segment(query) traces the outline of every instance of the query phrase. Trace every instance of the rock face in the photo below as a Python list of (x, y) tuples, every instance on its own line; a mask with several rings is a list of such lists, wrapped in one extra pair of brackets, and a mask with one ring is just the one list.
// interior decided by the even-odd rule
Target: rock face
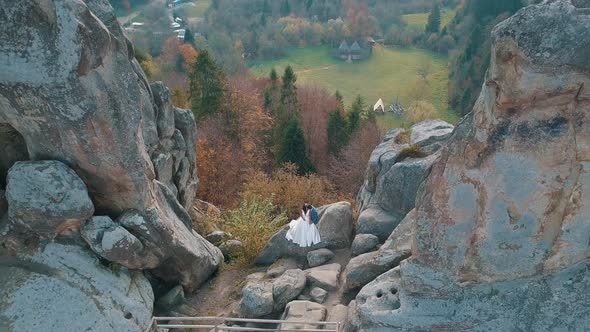
[[(372, 315), (360, 308), (361, 329), (375, 331), (398, 331), (433, 330), (441, 326), (451, 330), (500, 331), (521, 331), (585, 330), (590, 322), (590, 294), (586, 291), (590, 285), (590, 249), (588, 245), (590, 230), (590, 95), (590, 14), (584, 2), (557, 0), (527, 7), (497, 26), (492, 32), (492, 57), (486, 83), (472, 113), (458, 126), (424, 184), (416, 202), (412, 240), (412, 257), (401, 264), (399, 279), (399, 308), (391, 296), (381, 302), (366, 293), (372, 286), (360, 292), (373, 308)], [(391, 275), (386, 289), (395, 286), (395, 278)]]
[[(135, 295), (138, 290), (124, 275), (118, 275), (96, 264), (97, 256), (131, 269), (149, 269), (151, 274), (174, 285), (182, 285), (186, 291), (193, 291), (216, 271), (224, 258), (220, 251), (192, 230), (192, 221), (186, 210), (192, 207), (198, 183), (196, 171), (196, 124), (191, 111), (172, 107), (169, 90), (161, 83), (149, 83), (134, 56), (133, 48), (118, 23), (113, 9), (107, 0), (17, 1), (0, 15), (0, 136), (9, 132), (12, 138), (0, 148), (0, 187), (4, 188), (6, 170), (11, 167), (6, 190), (7, 217), (0, 216), (0, 252), (3, 256), (0, 269), (8, 262), (21, 260), (20, 249), (33, 247), (41, 251), (47, 261), (60, 261), (60, 252), (44, 250), (44, 239), (55, 239), (53, 245), (73, 246), (85, 252), (86, 243), (97, 254), (91, 258), (77, 259), (88, 271), (64, 263), (51, 269), (40, 266), (46, 262), (20, 263), (9, 268), (19, 270), (12, 274), (1, 274), (18, 302), (0, 304), (0, 330), (16, 331), (39, 330), (38, 326), (20, 325), (28, 317), (12, 315), (28, 294), (27, 287), (35, 287), (40, 296), (39, 309), (54, 326), (40, 329), (71, 331), (96, 330), (143, 331), (150, 315), (153, 296)], [(66, 294), (72, 313), (82, 310), (83, 314), (64, 317), (61, 306), (43, 298), (45, 290), (37, 289), (37, 274), (57, 284), (52, 294)], [(99, 278), (96, 285), (86, 287), (68, 276), (78, 270), (82, 279)], [(128, 317), (125, 307), (139, 306)], [(144, 276), (140, 272), (131, 274), (135, 280)], [(19, 156), (6, 156), (12, 151), (17, 151)], [(1, 199), (0, 212), (5, 211), (4, 203)]]
[(271, 265), (279, 259), (283, 257), (296, 257), (305, 258), (309, 252), (322, 248), (337, 249), (344, 248), (350, 246), (353, 230), (352, 207), (350, 203), (346, 202), (341, 202), (323, 206), (318, 208), (318, 212), (320, 219), (317, 226), (322, 240), (320, 243), (311, 247), (303, 248), (286, 240), (285, 236), (289, 228), (286, 226), (272, 236), (268, 243), (256, 259), (256, 263), (260, 265)]
[(100, 264), (93, 253), (77, 245), (66, 245), (51, 243), (29, 255), (22, 254), (17, 257), (3, 259), (0, 265), (0, 331), (62, 331), (67, 332), (90, 331), (144, 331), (150, 323), (154, 298), (150, 284), (141, 272), (131, 272), (122, 267), (116, 274)]
[(293, 269), (292, 270), (288, 270), (273, 282), (273, 289), (274, 307), (275, 311), (280, 312), (284, 309), (287, 303), (297, 298), (301, 293), (305, 287), (306, 283), (306, 275), (301, 269)]
[[(0, 37), (3, 47), (0, 55), (0, 102), (0, 123), (7, 123), (24, 138), (30, 159), (60, 159), (82, 179), (75, 189), (85, 185), (99, 215), (118, 216), (129, 210), (138, 211), (157, 232), (141, 236), (130, 231), (141, 243), (134, 242), (134, 250), (143, 242), (144, 250), (151, 247), (147, 242), (156, 243), (167, 237), (170, 241), (166, 254), (150, 253), (161, 257), (156, 268), (167, 280), (181, 283), (188, 289), (194, 289), (216, 270), (221, 261), (221, 253), (192, 231), (190, 218), (184, 209), (191, 207), (197, 185), (195, 151), (196, 126), (191, 111), (174, 108), (171, 104), (169, 90), (161, 83), (148, 84), (145, 76), (134, 57), (133, 48), (117, 22), (114, 11), (106, 0), (77, 1), (20, 2), (0, 15), (3, 28)], [(36, 184), (42, 197), (53, 197), (46, 190), (58, 191), (48, 182)], [(123, 229), (107, 232), (107, 239), (112, 236), (131, 238)], [(88, 213), (71, 217), (65, 213), (60, 218), (73, 221), (90, 217)], [(19, 209), (19, 203), (10, 203), (25, 193), (9, 198), (9, 210)], [(40, 217), (28, 214), (21, 216), (31, 224)], [(199, 267), (186, 268), (196, 262), (204, 264)], [(51, 225), (51, 214), (39, 210), (40, 215), (48, 214)], [(73, 208), (75, 202), (63, 202)], [(175, 264), (182, 259), (184, 267)], [(198, 273), (189, 277), (187, 271)], [(40, 19), (31, 21), (31, 15)], [(72, 194), (72, 199), (80, 197)]]
[[(378, 237), (381, 241), (385, 241), (391, 233), (408, 212), (414, 208), (416, 195), (421, 184), (429, 173), (432, 166), (439, 156), (436, 152), (450, 135), (453, 130), (453, 126), (443, 121), (437, 120), (428, 120), (412, 126), (409, 133), (399, 129), (390, 130), (385, 136), (384, 140), (373, 152), (370, 158), (364, 184), (359, 194), (358, 199), (360, 207), (360, 213), (356, 229), (356, 234), (372, 234)], [(404, 142), (403, 136), (410, 134), (412, 145), (418, 146), (423, 157), (415, 156), (408, 158), (403, 156), (410, 147), (409, 142)]]
[(83, 222), (93, 214), (94, 206), (90, 199), (85, 185), (75, 172), (59, 161), (37, 161), (35, 162), (18, 162), (8, 171), (6, 196), (8, 207), (8, 217), (10, 222), (18, 228), (19, 232), (28, 232), (39, 235), (40, 237), (52, 239), (59, 234), (78, 230)]

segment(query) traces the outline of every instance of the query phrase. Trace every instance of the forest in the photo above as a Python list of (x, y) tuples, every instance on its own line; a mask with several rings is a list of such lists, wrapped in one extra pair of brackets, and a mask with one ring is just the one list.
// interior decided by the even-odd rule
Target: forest
[[(243, 213), (261, 204), (272, 208), (268, 216), (295, 215), (302, 200), (318, 205), (342, 199), (353, 201), (363, 182), (366, 166), (372, 151), (380, 142), (386, 128), (380, 123), (367, 100), (361, 95), (344, 95), (315, 84), (301, 84), (292, 66), (271, 70), (264, 76), (252, 76), (247, 66), (249, 61), (282, 58), (288, 49), (321, 46), (336, 47), (342, 40), (372, 38), (391, 48), (414, 47), (445, 56), (449, 58), (448, 106), (458, 117), (470, 111), (477, 96), (489, 61), (489, 35), (492, 27), (524, 5), (520, 0), (487, 1), (483, 0), (443, 1), (334, 0), (280, 1), (258, 0), (213, 0), (198, 23), (187, 25), (184, 40), (175, 36), (151, 38), (147, 44), (138, 37), (136, 56), (150, 80), (163, 80), (172, 90), (172, 100), (177, 107), (191, 108), (198, 122), (197, 162), (200, 182), (198, 198), (235, 213)], [(440, 111), (433, 106), (430, 93), (431, 64), (426, 63), (417, 70), (414, 86), (416, 91), (406, 109), (406, 126), (428, 119), (440, 118)], [(425, 26), (421, 29), (408, 24), (404, 17), (421, 12), (428, 13)], [(190, 21), (185, 12), (175, 7), (167, 11), (181, 22)], [(453, 11), (454, 17), (443, 27), (442, 10)], [(126, 3), (133, 11), (133, 6), (151, 7), (140, 3)], [(152, 6), (148, 13), (156, 18), (158, 11)]]

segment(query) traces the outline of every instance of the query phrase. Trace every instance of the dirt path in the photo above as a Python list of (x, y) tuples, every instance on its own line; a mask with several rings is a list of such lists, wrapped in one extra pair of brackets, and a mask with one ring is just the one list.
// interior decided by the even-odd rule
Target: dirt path
[[(183, 305), (179, 308), (179, 313), (186, 316), (197, 316), (201, 317), (205, 316), (226, 317), (230, 316), (233, 304), (240, 300), (242, 288), (248, 275), (257, 272), (266, 272), (267, 268), (263, 267), (253, 268), (246, 268), (225, 265), (220, 272), (201, 287), (195, 294), (186, 294), (186, 300)], [(343, 273), (341, 273), (338, 290), (329, 294), (327, 299), (323, 304), (327, 309), (329, 313), (332, 308), (338, 304), (348, 305), (349, 300), (343, 292)], [(333, 259), (325, 264), (340, 263), (343, 271), (351, 258), (351, 249), (347, 248), (348, 249), (334, 250), (335, 255)]]
[(247, 269), (235, 266), (225, 265), (218, 274), (206, 283), (194, 294), (188, 295), (183, 308), (184, 314), (190, 314), (190, 316), (229, 316), (232, 309), (232, 304), (239, 300), (241, 296), (241, 289), (247, 275), (256, 272), (261, 269)]
[(314, 68), (297, 71), (294, 73), (298, 74), (311, 72), (316, 71), (324, 70), (328, 70), (333, 68), (337, 66), (335, 65), (332, 65), (323, 67), (315, 68)]

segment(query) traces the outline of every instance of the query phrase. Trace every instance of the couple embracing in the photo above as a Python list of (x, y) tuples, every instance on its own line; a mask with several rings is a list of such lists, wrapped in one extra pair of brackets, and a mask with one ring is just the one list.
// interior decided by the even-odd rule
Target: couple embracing
[(286, 238), (301, 247), (307, 247), (312, 246), (321, 242), (320, 234), (318, 229), (316, 226), (319, 220), (319, 216), (316, 208), (307, 203), (302, 206), (301, 214), (299, 218), (290, 222), (288, 231), (286, 235)]

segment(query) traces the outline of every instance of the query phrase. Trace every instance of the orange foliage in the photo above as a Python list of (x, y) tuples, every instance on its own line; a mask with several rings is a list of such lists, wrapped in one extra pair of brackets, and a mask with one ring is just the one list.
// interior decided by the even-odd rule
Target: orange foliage
[(200, 183), (198, 197), (223, 208), (235, 207), (239, 200), (239, 194), (248, 174), (269, 168), (271, 163), (269, 144), (268, 139), (272, 126), (272, 118), (262, 109), (258, 95), (243, 82), (230, 80), (228, 86), (221, 112), (206, 119), (201, 125), (197, 147), (197, 160)]
[(171, 36), (165, 41), (162, 53), (161, 60), (162, 63), (168, 65), (175, 65), (177, 58), (180, 54), (180, 47), (183, 43), (175, 36)]
[(330, 157), (330, 163), (328, 177), (334, 184), (339, 192), (347, 196), (352, 197), (356, 196), (357, 192), (363, 184), (365, 171), (370, 157), (373, 150), (381, 141), (381, 133), (375, 122), (366, 122), (363, 126), (352, 138), (348, 145), (343, 148), (340, 154), (339, 158)]
[(195, 63), (198, 56), (198, 52), (193, 48), (193, 46), (187, 43), (185, 43), (179, 46), (179, 52), (182, 57), (183, 57), (184, 63), (184, 68), (188, 73), (191, 69), (191, 66)]
[(325, 174), (328, 166), (328, 152), (327, 125), (330, 112), (335, 110), (340, 106), (335, 97), (326, 90), (317, 86), (298, 86), (298, 98), (300, 106), (301, 124), (303, 128), (306, 142), (308, 146), (308, 154), (312, 162), (320, 174)]

